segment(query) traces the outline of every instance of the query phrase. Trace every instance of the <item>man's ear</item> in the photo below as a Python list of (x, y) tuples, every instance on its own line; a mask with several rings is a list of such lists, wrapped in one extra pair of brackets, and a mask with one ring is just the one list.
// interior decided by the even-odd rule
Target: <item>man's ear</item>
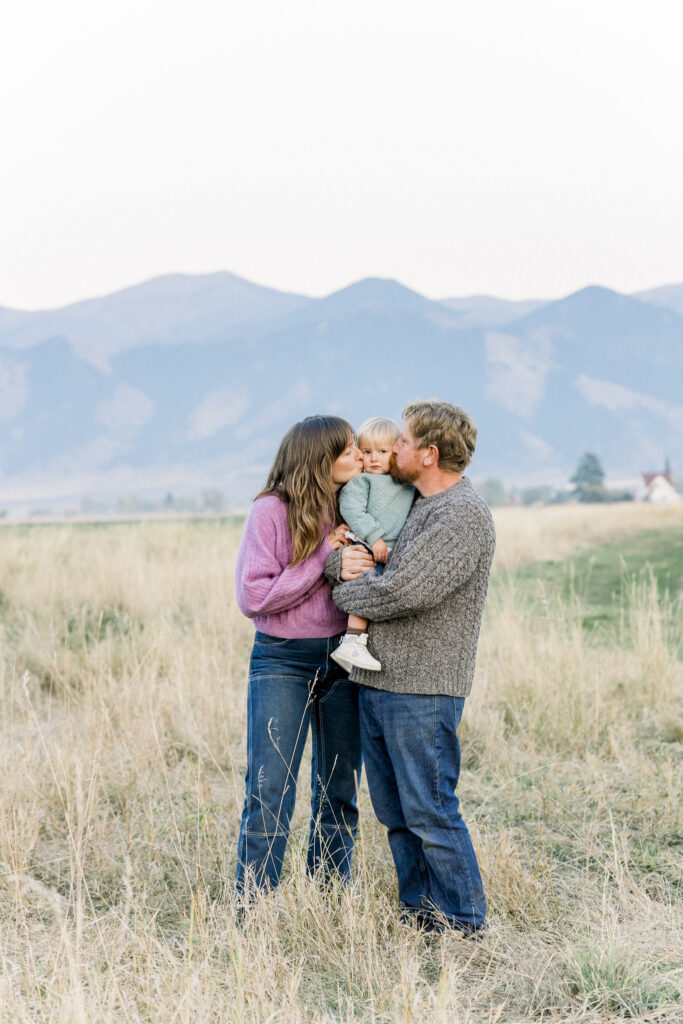
[(432, 444), (428, 446), (423, 462), (424, 466), (438, 465), (439, 454), (438, 447)]

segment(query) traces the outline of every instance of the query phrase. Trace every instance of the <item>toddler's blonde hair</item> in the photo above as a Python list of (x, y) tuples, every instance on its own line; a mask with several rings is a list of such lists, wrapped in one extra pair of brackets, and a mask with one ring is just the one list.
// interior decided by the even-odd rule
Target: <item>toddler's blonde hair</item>
[(400, 429), (398, 425), (394, 420), (384, 417), (374, 417), (365, 421), (358, 430), (356, 436), (358, 447), (362, 447), (362, 441), (389, 441), (392, 447), (400, 435)]

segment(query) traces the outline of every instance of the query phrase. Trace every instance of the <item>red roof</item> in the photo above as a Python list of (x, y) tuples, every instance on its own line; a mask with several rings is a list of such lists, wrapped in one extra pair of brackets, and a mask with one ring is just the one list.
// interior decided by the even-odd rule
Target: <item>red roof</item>
[(642, 475), (646, 486), (649, 486), (656, 477), (660, 476), (664, 478), (667, 482), (673, 486), (673, 481), (670, 473), (665, 471), (661, 471), (659, 472), (644, 472)]

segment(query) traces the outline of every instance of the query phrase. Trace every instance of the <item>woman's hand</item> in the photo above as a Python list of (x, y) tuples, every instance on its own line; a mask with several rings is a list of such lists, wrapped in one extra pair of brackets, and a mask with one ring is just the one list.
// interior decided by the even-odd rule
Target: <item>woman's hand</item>
[(386, 564), (388, 557), (389, 550), (386, 544), (382, 538), (379, 538), (375, 543), (371, 545), (375, 561), (378, 563)]
[(327, 535), (327, 540), (334, 551), (341, 547), (346, 546), (349, 542), (345, 535), (345, 534), (349, 529), (348, 524), (342, 523)]

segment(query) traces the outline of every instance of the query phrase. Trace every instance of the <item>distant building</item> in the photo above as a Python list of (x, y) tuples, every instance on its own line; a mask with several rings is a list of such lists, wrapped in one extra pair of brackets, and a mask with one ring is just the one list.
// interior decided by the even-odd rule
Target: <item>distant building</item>
[(637, 500), (659, 503), (674, 502), (681, 500), (681, 496), (675, 490), (671, 474), (668, 470), (661, 472), (642, 473), (643, 482), (636, 495)]

